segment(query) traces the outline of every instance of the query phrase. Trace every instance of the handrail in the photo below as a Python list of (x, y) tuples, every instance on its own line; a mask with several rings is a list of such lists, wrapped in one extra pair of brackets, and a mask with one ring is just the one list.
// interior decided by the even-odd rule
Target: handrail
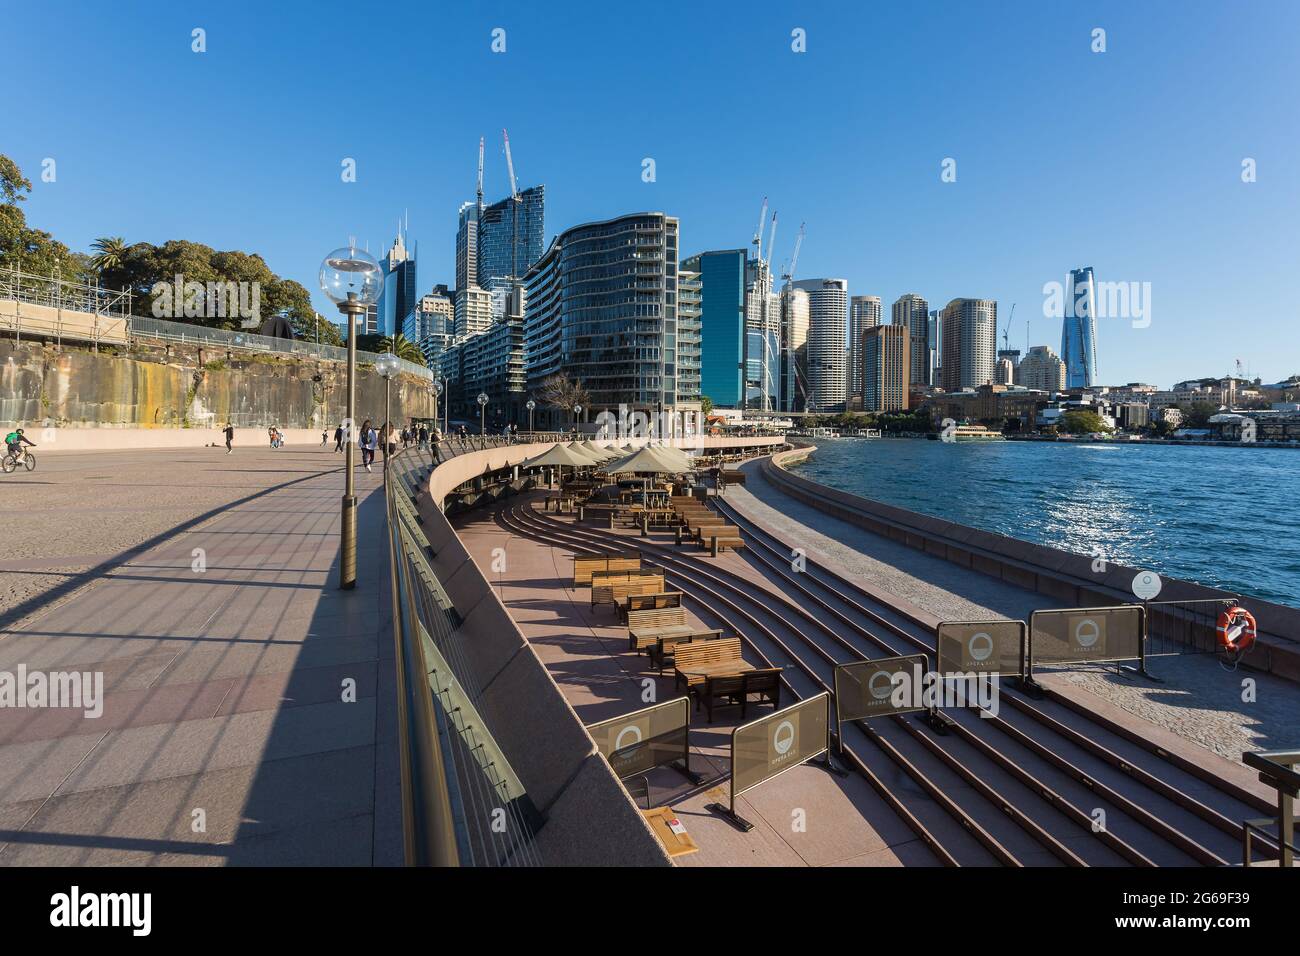
[(400, 520), (394, 495), (402, 493), (395, 481), (386, 485), (386, 508), (388, 521), (398, 712), (402, 811), (405, 863), (410, 866), (459, 866), (459, 850), (446, 769), (427, 675), (429, 671), (414, 609), (412, 572), (400, 545)]

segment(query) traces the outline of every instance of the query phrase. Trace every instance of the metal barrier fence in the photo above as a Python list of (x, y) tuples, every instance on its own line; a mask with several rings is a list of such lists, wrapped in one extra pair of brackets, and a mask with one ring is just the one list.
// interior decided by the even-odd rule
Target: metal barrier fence
[(1147, 609), (1148, 643), (1147, 656), (1161, 656), (1216, 653), (1218, 649), (1216, 628), (1219, 611), (1237, 602), (1235, 596), (1218, 599), (1207, 599), (1184, 601), (1158, 601), (1144, 602)]
[(385, 486), (392, 567), (393, 617), (399, 703), (398, 724), (400, 746), (404, 835), (408, 865), (465, 866), (522, 866), (542, 863), (533, 841), (541, 818), (480, 714), (481, 690), (466, 660), (460, 617), (433, 569), (431, 544), (421, 529), (415, 495), (434, 461), (431, 449), (405, 449), (389, 460)]

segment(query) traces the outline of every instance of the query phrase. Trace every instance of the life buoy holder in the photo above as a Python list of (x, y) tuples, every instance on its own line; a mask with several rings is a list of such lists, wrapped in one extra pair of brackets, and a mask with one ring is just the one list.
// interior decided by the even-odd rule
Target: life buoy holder
[(1255, 618), (1251, 613), (1239, 605), (1234, 604), (1221, 611), (1218, 617), (1216, 632), (1219, 647), (1234, 659), (1244, 655), (1253, 645), (1257, 636), (1257, 627)]

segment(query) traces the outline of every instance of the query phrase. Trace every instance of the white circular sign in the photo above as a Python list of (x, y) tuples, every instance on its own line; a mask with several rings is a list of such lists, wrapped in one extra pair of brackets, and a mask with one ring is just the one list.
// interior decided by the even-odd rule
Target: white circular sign
[(994, 643), (991, 635), (985, 632), (978, 632), (971, 637), (968, 642), (968, 651), (973, 660), (981, 662), (990, 657), (994, 649)]
[(1075, 642), (1082, 647), (1090, 647), (1096, 644), (1100, 636), (1100, 628), (1097, 622), (1090, 618), (1084, 618), (1078, 622), (1075, 628)]
[(1134, 578), (1131, 587), (1135, 596), (1142, 600), (1152, 600), (1159, 594), (1162, 588), (1162, 581), (1157, 573), (1149, 571), (1141, 571)]
[(790, 750), (795, 741), (795, 729), (791, 721), (785, 720), (776, 726), (773, 736), (773, 745), (778, 755), (784, 755)]
[[(641, 742), (642, 738), (642, 733), (639, 727), (635, 725), (628, 725), (621, 730), (614, 741), (613, 751), (616, 752), (622, 749), (626, 746), (631, 746)], [(632, 738), (630, 743), (625, 743), (625, 739), (629, 736)]]
[[(892, 672), (876, 671), (868, 681), (868, 688), (873, 698), (883, 700), (891, 696), (893, 689)], [(883, 677), (883, 687), (879, 682)]]

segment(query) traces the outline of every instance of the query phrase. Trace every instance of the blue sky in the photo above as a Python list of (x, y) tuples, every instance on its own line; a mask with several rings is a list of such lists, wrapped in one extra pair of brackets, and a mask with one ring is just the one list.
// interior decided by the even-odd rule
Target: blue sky
[[(355, 234), (378, 252), (406, 210), (420, 251), (419, 285), (452, 282), (456, 208), (473, 195), (477, 140), (487, 137), (486, 192), (490, 202), (508, 192), (500, 129), (508, 128), (521, 185), (548, 185), (547, 238), (573, 224), (633, 211), (662, 210), (682, 218), (683, 253), (747, 244), (765, 194), (779, 215), (776, 265), (789, 256), (800, 221), (808, 223), (798, 277), (844, 276), (854, 294), (878, 294), (887, 303), (912, 290), (940, 305), (957, 296), (996, 298), (1003, 325), (1017, 302), (1011, 342), (1059, 346), (1060, 322), (1043, 315), (1043, 285), (1076, 266), (1093, 265), (1099, 281), (1150, 283), (1150, 326), (1103, 318), (1099, 328), (1100, 373), (1107, 384), (1139, 380), (1165, 386), (1180, 378), (1228, 373), (1237, 357), (1266, 382), (1300, 371), (1300, 301), (1291, 291), (1300, 270), (1300, 184), (1297, 180), (1300, 3), (992, 3), (390, 3), (67, 4), (54, 1), (9, 9), (6, 74), (24, 78), (4, 106), (0, 145), (35, 182), (26, 215), (77, 250), (108, 233), (153, 242), (183, 238), (262, 254), (272, 268), (314, 290), (320, 257)], [(357, 160), (357, 183), (340, 181), (343, 157)], [(38, 181), (45, 157), (57, 160), (57, 182)], [(207, 53), (191, 52), (193, 28), (207, 30)], [(956, 159), (957, 182), (940, 182), (941, 162)], [(791, 51), (794, 28), (806, 30), (807, 53)], [(1256, 160), (1257, 182), (1241, 182), (1244, 158)], [(506, 53), (489, 49), (496, 27), (506, 29)], [(645, 157), (656, 160), (656, 183), (641, 181)], [(1106, 53), (1091, 52), (1096, 27), (1106, 30)]]

